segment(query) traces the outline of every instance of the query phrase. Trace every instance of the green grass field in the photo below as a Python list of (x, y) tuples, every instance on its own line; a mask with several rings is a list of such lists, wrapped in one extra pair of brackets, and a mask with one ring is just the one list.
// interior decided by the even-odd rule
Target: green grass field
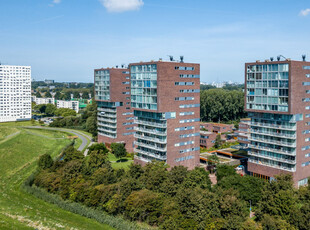
[(126, 170), (126, 169), (130, 168), (129, 167), (133, 162), (134, 161), (130, 158), (125, 157), (120, 159), (117, 158), (113, 155), (115, 154), (109, 153), (108, 158), (110, 162), (111, 160), (111, 165), (114, 169), (118, 169), (122, 168)]
[[(70, 143), (70, 139), (54, 139), (66, 134), (65, 133), (43, 130), (29, 130), (33, 133), (28, 132), (20, 126), (31, 125), (30, 122), (18, 122), (16, 126), (15, 122), (0, 124), (0, 131), (3, 136), (0, 145), (0, 229), (114, 229), (107, 225), (101, 224), (95, 221), (69, 212), (61, 209), (56, 206), (43, 201), (23, 191), (20, 187), (24, 180), (35, 170), (37, 161), (40, 155), (46, 153), (50, 154), (54, 157), (58, 155), (63, 147)], [(21, 132), (17, 135), (7, 140), (4, 137), (18, 131)]]

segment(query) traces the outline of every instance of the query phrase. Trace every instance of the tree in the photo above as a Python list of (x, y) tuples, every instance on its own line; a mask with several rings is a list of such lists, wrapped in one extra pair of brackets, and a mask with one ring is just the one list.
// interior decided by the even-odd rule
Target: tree
[(222, 144), (222, 141), (221, 136), (219, 133), (216, 137), (214, 146), (215, 148), (219, 148)]
[(236, 173), (236, 172), (233, 166), (230, 166), (225, 164), (221, 164), (217, 166), (216, 173), (217, 180), (218, 182), (225, 177), (229, 176), (237, 174)]
[(116, 158), (121, 158), (126, 156), (127, 154), (124, 144), (120, 143), (112, 143), (111, 146), (112, 154), (114, 154)]
[(215, 155), (211, 154), (213, 155), (209, 155), (207, 158), (208, 162), (208, 165), (215, 165), (219, 163), (220, 161), (218, 156), (214, 154)]
[(38, 164), (39, 168), (44, 170), (50, 168), (53, 164), (53, 160), (49, 154), (44, 154), (40, 156), (39, 159)]
[(73, 98), (78, 99), (80, 99), (80, 93), (78, 91), (74, 91), (73, 96)]
[(52, 96), (50, 92), (48, 90), (45, 94), (45, 98), (52, 98)]
[(41, 113), (45, 113), (46, 111), (46, 109), (47, 105), (45, 104), (38, 104), (40, 105), (36, 105), (34, 108), (35, 110), (40, 112)]
[(97, 144), (92, 144), (89, 148), (88, 146), (89, 152), (90, 155), (92, 151), (100, 150), (104, 152), (102, 153), (108, 153), (108, 150), (104, 144), (105, 143), (95, 143)]
[(56, 110), (57, 109), (55, 105), (51, 104), (47, 104), (46, 106), (45, 113), (50, 116), (54, 115)]
[(91, 116), (87, 118), (86, 123), (86, 131), (90, 133), (94, 136), (97, 136), (97, 117), (95, 116)]
[(42, 97), (40, 92), (38, 90), (35, 95), (37, 98), (41, 98)]
[(54, 96), (55, 99), (57, 100), (61, 100), (62, 96), (62, 94), (58, 91), (57, 91)]
[(85, 91), (84, 91), (82, 95), (82, 98), (85, 99), (89, 99), (89, 93)]
[(58, 116), (66, 117), (67, 116), (76, 116), (76, 111), (68, 108), (59, 108), (55, 111), (55, 115)]

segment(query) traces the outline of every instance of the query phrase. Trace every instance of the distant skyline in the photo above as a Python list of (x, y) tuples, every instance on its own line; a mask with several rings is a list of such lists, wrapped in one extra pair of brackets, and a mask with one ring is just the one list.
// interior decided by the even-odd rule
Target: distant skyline
[(253, 1), (237, 0), (233, 1), (223, 0), (214, 1), (206, 0), (67, 0), (12, 0), (0, 2), (1, 10), (0, 19), (2, 23), (0, 30), (0, 62), (3, 64), (32, 66), (32, 77), (37, 80), (51, 79), (62, 82), (70, 81), (81, 82), (93, 82), (93, 69), (103, 67), (111, 67), (132, 62), (155, 60), (162, 58), (168, 61), (168, 55), (172, 55), (178, 60), (180, 55), (184, 55), (184, 62), (201, 63), (201, 82), (215, 82), (227, 81), (243, 82), (244, 74), (244, 63), (259, 60), (264, 60), (281, 54), (288, 58), (301, 61), (301, 55), (305, 53), (310, 61), (310, 0), (304, 0), (295, 1), (289, 0), (269, 0)]

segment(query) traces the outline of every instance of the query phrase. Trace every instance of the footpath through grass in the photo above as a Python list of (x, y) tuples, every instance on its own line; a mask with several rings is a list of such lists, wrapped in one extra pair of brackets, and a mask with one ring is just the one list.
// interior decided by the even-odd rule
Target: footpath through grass
[(19, 127), (25, 125), (25, 123), (16, 125), (14, 123), (0, 124), (0, 130), (5, 130), (6, 134), (14, 133), (19, 130), (21, 133), (6, 140), (4, 136), (0, 145), (0, 229), (112, 229), (110, 226), (98, 223), (94, 220), (83, 217), (61, 209), (56, 206), (43, 201), (23, 191), (20, 187), (23, 182), (35, 169), (39, 156), (46, 153), (56, 156), (59, 154), (63, 147), (70, 143), (70, 139), (56, 139), (63, 135), (59, 132), (51, 132), (47, 134), (46, 130), (35, 131), (35, 133), (41, 135), (33, 135)]

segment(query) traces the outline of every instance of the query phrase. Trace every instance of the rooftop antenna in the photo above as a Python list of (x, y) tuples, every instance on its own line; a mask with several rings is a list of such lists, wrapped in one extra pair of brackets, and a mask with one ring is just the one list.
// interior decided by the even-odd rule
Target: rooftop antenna
[[(302, 55), (302, 58), (305, 63), (306, 60), (306, 55)], [(1, 66), (1, 62), (0, 64)]]
[(116, 68), (118, 68), (118, 65), (116, 65)]
[(277, 56), (277, 61), (280, 61), (281, 57), (282, 56)]
[(124, 68), (125, 64), (123, 64), (122, 63), (121, 68)]
[(174, 61), (173, 56), (172, 55), (168, 55), (170, 60), (170, 61)]
[(271, 63), (274, 59), (273, 57), (270, 57), (270, 58)]
[(184, 56), (180, 56), (180, 62), (183, 63), (184, 61)]

